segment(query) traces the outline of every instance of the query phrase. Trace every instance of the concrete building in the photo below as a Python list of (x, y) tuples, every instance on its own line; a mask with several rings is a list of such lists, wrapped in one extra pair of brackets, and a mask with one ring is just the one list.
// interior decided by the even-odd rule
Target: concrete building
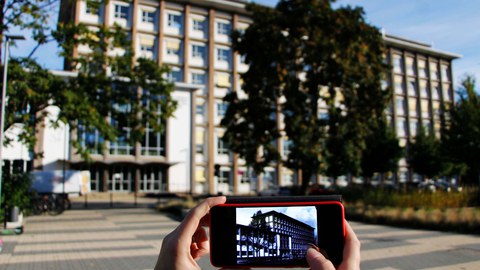
[[(172, 67), (169, 77), (176, 85), (174, 96), (179, 103), (179, 108), (167, 124), (166, 133), (158, 134), (148, 131), (143, 142), (132, 145), (122, 142), (107, 142), (107, 151), (102, 154), (95, 153), (95, 148), (103, 141), (97, 134), (80, 131), (71, 135), (67, 127), (53, 130), (47, 127), (39, 133), (38, 149), (46, 154), (35, 162), (34, 168), (48, 170), (61, 168), (65, 159), (70, 169), (82, 169), (91, 171), (92, 191), (137, 192), (174, 192), (243, 194), (279, 186), (297, 185), (297, 173), (279, 165), (266, 168), (265, 174), (257, 176), (221, 141), (224, 130), (218, 126), (226, 110), (222, 98), (230, 91), (237, 91), (241, 94), (240, 75), (248, 69), (241, 56), (232, 50), (230, 34), (234, 29), (242, 31), (252, 22), (244, 7), (247, 1), (235, 0), (136, 0), (132, 1), (110, 0), (96, 9), (83, 0), (70, 1), (62, 0), (59, 22), (84, 23), (90, 27), (121, 25), (130, 38), (135, 49), (135, 57), (147, 57)], [(440, 51), (427, 44), (387, 35), (383, 36), (388, 49), (387, 60), (394, 67), (387, 83), (394, 85), (395, 93), (387, 113), (403, 147), (415, 135), (419, 126), (427, 127), (430, 132), (438, 133), (442, 116), (441, 105), (453, 103), (452, 63), (459, 55)], [(86, 164), (69, 146), (70, 137), (78, 139), (93, 150), (94, 164)], [(389, 177), (400, 181), (414, 180), (419, 177), (411, 174), (402, 159), (400, 173)], [(282, 154), (287, 154), (289, 141), (283, 137), (277, 144)], [(85, 55), (90, 52), (88, 47), (78, 46), (73, 53), (77, 56)], [(122, 53), (122, 49), (118, 48), (108, 52), (112, 54)], [(61, 76), (70, 76), (68, 72), (57, 72)], [(15, 160), (29, 160), (23, 157), (14, 157)], [(69, 63), (65, 63), (65, 69), (69, 70)], [(318, 181), (324, 178), (319, 176)]]

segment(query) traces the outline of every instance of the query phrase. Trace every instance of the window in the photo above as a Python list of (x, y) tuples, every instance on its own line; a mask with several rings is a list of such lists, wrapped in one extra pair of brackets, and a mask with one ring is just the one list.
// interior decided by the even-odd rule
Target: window
[(405, 113), (405, 101), (404, 99), (400, 97), (396, 97), (396, 106), (397, 114), (400, 115), (404, 115)]
[(447, 82), (451, 81), (450, 80), (450, 77), (449, 66), (445, 65), (442, 65), (441, 67), (442, 77), (442, 81)]
[(165, 172), (163, 168), (159, 168), (159, 166), (151, 165), (141, 167), (140, 172), (141, 176), (140, 181), (140, 191), (145, 192), (151, 192), (166, 191), (166, 179), (164, 176)]
[(155, 13), (153, 12), (148, 11), (144, 10), (142, 12), (142, 22), (145, 23), (154, 23), (155, 19)]
[(180, 54), (180, 49), (181, 45), (180, 42), (172, 41), (168, 41), (166, 44), (166, 49), (167, 55), (174, 56), (179, 56)]
[(182, 82), (183, 80), (183, 74), (182, 70), (178, 69), (172, 69), (167, 75), (167, 80), (171, 82)]
[(408, 94), (411, 96), (416, 96), (417, 94), (417, 84), (415, 80), (410, 80), (408, 83)]
[(394, 84), (395, 93), (398, 94), (404, 95), (405, 94), (404, 87), (404, 82), (402, 77), (400, 76), (396, 76), (395, 79), (395, 86)]
[(218, 183), (224, 183), (228, 184), (230, 181), (230, 171), (228, 171), (220, 170), (218, 178)]
[[(141, 144), (140, 151), (141, 149), (141, 155), (148, 156), (165, 156), (165, 151), (164, 147), (165, 143), (165, 133), (163, 133), (156, 131), (147, 123), (145, 129), (145, 134), (140, 142)], [(151, 95), (148, 90), (143, 90), (142, 100), (142, 106), (149, 107), (151, 103), (150, 102), (153, 98), (158, 100), (162, 97)], [(162, 112), (159, 105), (156, 110), (156, 114), (158, 115)], [(156, 119), (157, 124), (160, 124), (160, 118)]]
[(395, 54), (393, 57), (393, 62), (394, 72), (397, 73), (403, 73), (403, 57), (400, 55)]
[(196, 113), (197, 115), (201, 115), (203, 116), (205, 112), (205, 108), (203, 103), (201, 104), (197, 104), (196, 107)]
[(231, 86), (230, 79), (230, 75), (228, 74), (219, 74), (217, 75), (216, 76), (216, 80), (217, 78), (216, 84), (218, 87), (227, 88)]
[(79, 141), (82, 147), (88, 150), (90, 154), (103, 154), (103, 148), (104, 140), (99, 131), (95, 129), (89, 128), (85, 125), (81, 123), (79, 123), (78, 128), (78, 135)]
[(401, 137), (406, 135), (406, 122), (404, 118), (398, 118), (397, 121), (397, 135)]
[(283, 154), (285, 158), (287, 158), (291, 151), (291, 148), (293, 144), (291, 140), (285, 139), (283, 141)]
[(168, 23), (167, 21), (168, 27), (179, 29), (181, 29), (182, 25), (181, 20), (182, 20), (181, 15), (173, 14), (169, 13), (168, 16)]
[(217, 104), (217, 116), (222, 117), (224, 117), (228, 107), (227, 103), (221, 102)]
[(195, 134), (196, 152), (198, 154), (203, 154), (204, 152), (204, 146), (205, 134), (205, 130), (203, 129), (197, 129)]
[(218, 138), (217, 143), (217, 153), (220, 154), (227, 154), (229, 153), (228, 144), (223, 141), (222, 138)]
[(197, 19), (193, 19), (192, 22), (193, 26), (193, 30), (198, 31), (199, 31), (203, 32), (205, 29), (205, 20)]
[(119, 19), (123, 19), (128, 20), (129, 7), (128, 6), (120, 5), (115, 5), (114, 16), (115, 18)]
[(230, 50), (224, 49), (217, 49), (217, 59), (218, 61), (229, 62), (229, 60)]
[(206, 84), (206, 74), (200, 73), (192, 73), (192, 84), (198, 84), (202, 85)]
[(219, 22), (217, 22), (217, 33), (221, 35), (230, 35), (231, 29), (231, 27), (229, 23)]
[(429, 82), (421, 80), (423, 81), (420, 81), (420, 94), (422, 98), (428, 98), (429, 96), (429, 94), (428, 83)]
[(407, 74), (410, 75), (416, 75), (416, 68), (415, 59), (408, 57), (407, 59), (406, 57), (407, 70)]
[(203, 60), (205, 59), (205, 55), (206, 51), (205, 46), (199, 45), (192, 45), (192, 57), (195, 58), (199, 58)]
[(141, 44), (140, 47), (141, 57), (148, 58), (148, 59), (152, 59), (153, 58), (154, 50), (154, 46), (149, 45), (145, 45)]

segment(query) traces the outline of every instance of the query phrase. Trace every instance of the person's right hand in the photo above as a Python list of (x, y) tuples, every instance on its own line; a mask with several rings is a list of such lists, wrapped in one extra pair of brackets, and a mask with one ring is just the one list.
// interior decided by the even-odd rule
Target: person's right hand
[[(342, 263), (338, 266), (337, 270), (360, 270), (360, 250), (361, 244), (350, 225), (345, 220), (346, 226), (346, 233), (345, 244), (343, 254), (343, 259)], [(320, 252), (310, 247), (307, 252), (306, 257), (308, 263), (312, 270), (334, 270), (336, 269), (330, 260), (326, 259)]]

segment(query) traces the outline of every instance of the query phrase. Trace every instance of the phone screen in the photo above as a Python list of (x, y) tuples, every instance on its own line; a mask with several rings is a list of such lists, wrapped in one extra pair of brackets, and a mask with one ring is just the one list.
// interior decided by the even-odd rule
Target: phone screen
[(305, 256), (308, 249), (312, 244), (326, 251), (333, 263), (339, 263), (342, 259), (344, 237), (343, 210), (341, 203), (333, 202), (316, 203), (312, 202), (291, 205), (287, 203), (271, 204), (226, 205), (212, 208), (210, 213), (211, 219), (210, 231), (211, 253), (212, 264), (216, 266), (247, 266), (251, 267), (260, 266), (307, 266)]
[(237, 253), (236, 259), (237, 265), (263, 265), (276, 261), (280, 263), (289, 265), (297, 263), (305, 258), (306, 252), (310, 244), (318, 245), (317, 240), (318, 235), (317, 220), (317, 212), (315, 206), (295, 206), (293, 207), (246, 207), (236, 208), (236, 247)]

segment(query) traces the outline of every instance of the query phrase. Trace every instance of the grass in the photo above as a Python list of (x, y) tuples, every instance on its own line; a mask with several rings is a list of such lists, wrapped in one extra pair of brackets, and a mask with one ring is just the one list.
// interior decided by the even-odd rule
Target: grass
[(417, 228), (450, 231), (479, 234), (480, 223), (479, 192), (479, 188), (468, 188), (460, 192), (423, 192), (413, 191), (409, 192), (376, 190), (344, 190), (344, 198), (347, 218), (372, 223), (412, 227)]

